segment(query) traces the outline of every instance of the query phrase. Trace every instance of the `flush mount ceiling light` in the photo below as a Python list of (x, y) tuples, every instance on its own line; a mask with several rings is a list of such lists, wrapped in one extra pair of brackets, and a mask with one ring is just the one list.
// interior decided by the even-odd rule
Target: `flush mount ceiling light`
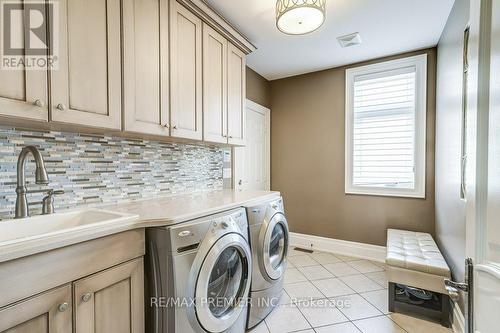
[(326, 15), (325, 6), (326, 8), (326, 0), (277, 0), (276, 5), (276, 23), (279, 30), (284, 33), (294, 35), (299, 35), (309, 33), (316, 30), (324, 23)]

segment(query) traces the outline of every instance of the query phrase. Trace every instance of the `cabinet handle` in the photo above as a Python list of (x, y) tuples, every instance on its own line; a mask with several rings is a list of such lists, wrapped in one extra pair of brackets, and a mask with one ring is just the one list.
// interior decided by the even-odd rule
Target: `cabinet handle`
[(84, 294), (81, 298), (83, 302), (87, 302), (91, 299), (92, 295), (91, 293), (88, 293)]
[(66, 302), (63, 303), (58, 306), (58, 311), (60, 312), (64, 312), (69, 308), (69, 304)]
[(64, 104), (60, 103), (55, 107), (59, 110), (62, 111), (63, 111), (67, 108), (66, 107)]
[(232, 137), (234, 136), (229, 136), (230, 139), (234, 138)]
[(34, 103), (35, 106), (40, 107), (44, 107), (45, 105), (43, 101), (39, 99), (37, 99)]
[(177, 129), (177, 125), (175, 125), (174, 124), (173, 129)]
[(164, 124), (163, 127), (168, 129), (169, 127), (169, 125), (168, 124)]

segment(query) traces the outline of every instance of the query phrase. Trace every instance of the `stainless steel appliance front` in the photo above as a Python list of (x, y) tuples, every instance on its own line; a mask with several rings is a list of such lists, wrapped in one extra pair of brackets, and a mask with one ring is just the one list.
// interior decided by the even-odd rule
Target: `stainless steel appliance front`
[(250, 286), (252, 262), (251, 253), (248, 241), (248, 225), (244, 209), (238, 209), (165, 228), (152, 228), (147, 230), (146, 283), (147, 302), (146, 306), (147, 332), (162, 333), (214, 332), (237, 333), (244, 332), (247, 316), (247, 298)]

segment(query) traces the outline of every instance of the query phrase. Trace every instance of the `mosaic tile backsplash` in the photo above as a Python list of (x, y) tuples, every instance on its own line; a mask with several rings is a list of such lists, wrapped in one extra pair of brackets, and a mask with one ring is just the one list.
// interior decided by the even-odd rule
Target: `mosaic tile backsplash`
[(0, 126), (0, 219), (13, 218), (16, 198), (17, 158), (22, 148), (27, 145), (33, 145), (38, 147), (44, 159), (49, 176), (50, 184), (44, 187), (34, 184), (34, 160), (27, 161), (26, 172), (28, 194), (31, 216), (41, 213), (41, 202), (47, 189), (64, 190), (64, 194), (55, 197), (55, 209), (67, 208), (82, 205), (93, 205), (165, 195), (223, 189), (223, 183), (224, 155), (228, 153), (223, 148), (130, 139), (112, 136), (79, 134), (50, 131), (38, 131)]

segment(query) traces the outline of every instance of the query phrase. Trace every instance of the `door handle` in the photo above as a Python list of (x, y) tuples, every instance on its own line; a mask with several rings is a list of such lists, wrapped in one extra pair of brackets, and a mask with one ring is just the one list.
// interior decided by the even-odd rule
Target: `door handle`
[(238, 182), (238, 186), (239, 184), (241, 187), (242, 183), (242, 181), (241, 178)]
[(466, 268), (465, 273), (465, 283), (457, 282), (453, 281), (449, 279), (444, 280), (446, 290), (453, 301), (456, 302), (460, 299), (460, 292), (467, 293), (466, 300), (466, 311), (465, 315), (466, 319), (466, 333), (474, 333), (474, 325), (473, 304), (474, 300), (473, 277), (473, 262), (471, 258), (467, 258), (465, 261)]

